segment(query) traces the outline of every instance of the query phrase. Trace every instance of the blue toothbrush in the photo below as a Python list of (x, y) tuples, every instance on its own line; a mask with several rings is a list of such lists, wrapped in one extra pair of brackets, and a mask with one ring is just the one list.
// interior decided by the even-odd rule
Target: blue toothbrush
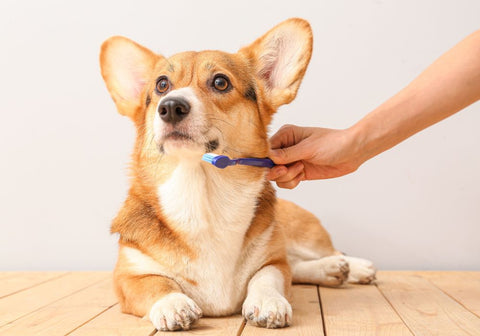
[(239, 165), (244, 165), (251, 166), (272, 168), (275, 164), (271, 159), (267, 158), (245, 158), (231, 159), (224, 155), (219, 155), (212, 153), (207, 153), (203, 155), (202, 160), (212, 164), (218, 168), (224, 169), (228, 166)]

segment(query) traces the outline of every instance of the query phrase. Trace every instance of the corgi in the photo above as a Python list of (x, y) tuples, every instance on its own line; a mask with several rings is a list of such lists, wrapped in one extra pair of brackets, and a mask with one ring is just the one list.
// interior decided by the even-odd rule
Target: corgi
[(137, 128), (131, 167), (131, 186), (125, 203), (112, 223), (111, 232), (119, 234), (118, 260), (114, 272), (114, 286), (123, 312), (150, 319), (156, 330), (189, 330), (201, 316), (224, 316), (241, 312), (248, 324), (275, 329), (292, 324), (292, 308), (287, 300), (292, 282), (339, 286), (346, 282), (369, 284), (375, 279), (375, 269), (370, 261), (346, 256), (335, 249), (328, 234), (314, 215), (290, 202), (276, 198), (274, 188), (266, 178), (267, 168), (240, 166), (219, 169), (201, 159), (204, 153), (222, 154), (231, 157), (267, 157), (269, 152), (268, 127), (277, 108), (294, 100), (311, 57), (313, 40), (311, 26), (303, 19), (293, 18), (281, 23), (249, 45), (232, 54), (220, 51), (182, 52), (166, 58), (124, 37), (114, 36), (105, 41), (101, 48), (100, 60), (102, 76), (120, 114), (128, 116)]

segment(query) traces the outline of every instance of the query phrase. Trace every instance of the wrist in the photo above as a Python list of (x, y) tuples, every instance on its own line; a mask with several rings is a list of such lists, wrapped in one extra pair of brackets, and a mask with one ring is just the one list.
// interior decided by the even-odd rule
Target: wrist
[(345, 130), (347, 136), (347, 140), (351, 149), (351, 154), (354, 162), (359, 166), (369, 159), (373, 157), (377, 154), (375, 150), (375, 142), (374, 140), (375, 136), (372, 131), (367, 129), (366, 125), (360, 122), (356, 124)]

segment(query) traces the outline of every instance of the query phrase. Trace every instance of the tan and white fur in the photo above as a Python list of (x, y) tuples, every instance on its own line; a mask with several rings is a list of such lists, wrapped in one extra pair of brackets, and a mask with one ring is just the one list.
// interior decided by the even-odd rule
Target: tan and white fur
[(269, 149), (267, 128), (278, 107), (294, 99), (310, 59), (312, 48), (312, 33), (309, 24), (301, 19), (290, 19), (278, 25), (250, 45), (233, 54), (218, 51), (184, 52), (165, 58), (124, 37), (112, 37), (103, 44), (100, 58), (103, 77), (120, 113), (129, 117), (134, 122), (137, 132), (131, 167), (131, 186), (127, 199), (112, 225), (112, 232), (119, 233), (119, 253), (114, 275), (115, 288), (123, 312), (148, 317), (158, 330), (189, 329), (202, 315), (223, 316), (241, 312), (249, 324), (269, 328), (285, 327), (292, 323), (292, 309), (287, 299), (292, 281), (340, 287), (344, 282), (369, 283), (376, 277), (373, 265), (367, 260), (343, 256), (333, 246), (329, 236), (316, 217), (292, 203), (276, 199), (274, 189), (266, 179), (266, 168), (235, 166), (222, 170), (200, 159), (208, 151), (233, 157), (267, 157)]

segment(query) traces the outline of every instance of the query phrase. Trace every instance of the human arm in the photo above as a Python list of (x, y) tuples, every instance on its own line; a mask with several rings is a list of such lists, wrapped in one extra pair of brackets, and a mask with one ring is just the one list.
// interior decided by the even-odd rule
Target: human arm
[(347, 130), (335, 130), (320, 128), (306, 128), (288, 125), (280, 129), (271, 139), (272, 150), (269, 157), (278, 165), (270, 170), (268, 178), (277, 182), (278, 186), (284, 188), (295, 188), (301, 180), (321, 179), (337, 177), (353, 172), (367, 160), (385, 151), (418, 132), (444, 119), (480, 99), (480, 29), (467, 37), (439, 58), (406, 87)]

